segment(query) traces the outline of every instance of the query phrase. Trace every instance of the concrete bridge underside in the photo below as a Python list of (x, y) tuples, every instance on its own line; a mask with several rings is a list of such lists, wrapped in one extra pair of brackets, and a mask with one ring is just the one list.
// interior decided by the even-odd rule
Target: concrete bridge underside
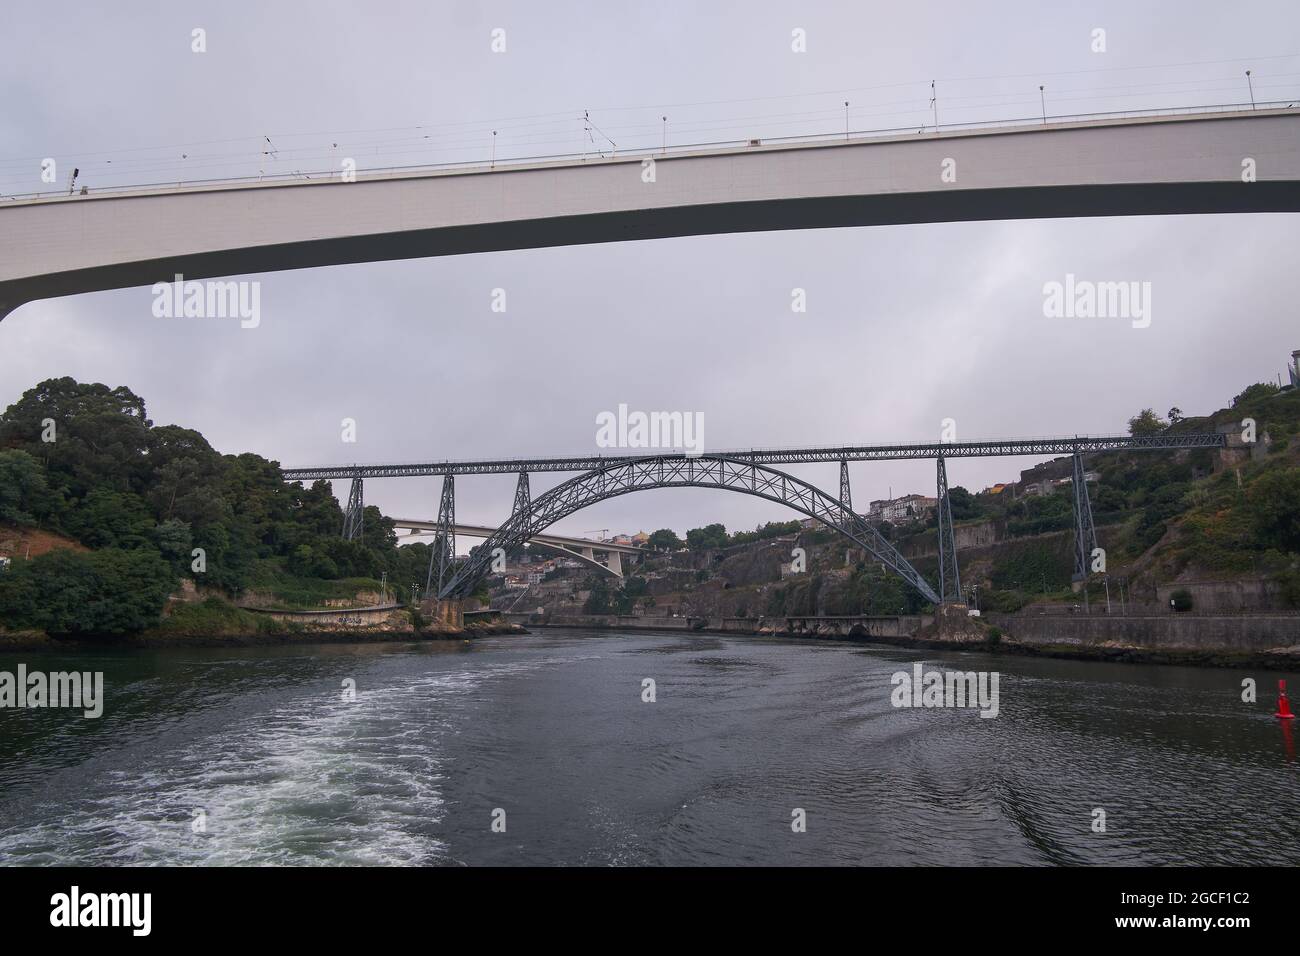
[[(656, 156), (654, 183), (643, 181), (643, 155), (468, 170), (361, 175), (352, 184), (334, 180), (196, 186), (0, 202), (0, 318), (31, 299), (171, 282), (175, 273), (195, 279), (374, 261), (705, 234), (926, 222), (1096, 216), (1300, 211), (1300, 112), (1294, 108), (1089, 121), (767, 146)], [(1257, 182), (1242, 182), (1242, 162), (1254, 159)], [(944, 160), (955, 161), (956, 181), (943, 180)]]
[[(551, 550), (618, 579), (623, 579), (622, 556), (629, 555), (634, 556), (646, 552), (642, 547), (550, 534), (540, 534), (528, 537), (528, 543)], [(410, 536), (427, 536), (437, 533), (438, 527), (437, 522), (406, 519), (396, 519), (393, 527), (408, 530)], [(458, 524), (453, 528), (455, 535), (488, 539), (499, 529), (481, 526)], [(598, 554), (604, 554), (605, 558), (598, 558)]]

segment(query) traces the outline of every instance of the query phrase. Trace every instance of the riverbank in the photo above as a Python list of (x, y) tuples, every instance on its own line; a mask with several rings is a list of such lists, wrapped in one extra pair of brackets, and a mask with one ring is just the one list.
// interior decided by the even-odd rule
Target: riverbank
[(0, 652), (65, 651), (101, 651), (107, 649), (152, 649), (200, 647), (255, 647), (324, 644), (389, 643), (469, 640), (486, 636), (529, 633), (528, 629), (518, 624), (481, 622), (470, 624), (463, 628), (421, 627), (339, 627), (335, 626), (266, 628), (235, 630), (219, 633), (193, 633), (164, 629), (133, 635), (113, 635), (55, 638), (38, 631), (0, 631)]
[(602, 616), (567, 617), (528, 622), (530, 626), (637, 632), (666, 631), (844, 641), (934, 650), (977, 650), (1058, 659), (1227, 668), (1261, 668), (1291, 670), (1300, 667), (1300, 618), (1243, 617), (1161, 618), (1036, 618), (1001, 615), (969, 620), (971, 625), (955, 633), (940, 634), (929, 619), (917, 616), (807, 619), (769, 621), (732, 618), (713, 623), (703, 618), (645, 618)]

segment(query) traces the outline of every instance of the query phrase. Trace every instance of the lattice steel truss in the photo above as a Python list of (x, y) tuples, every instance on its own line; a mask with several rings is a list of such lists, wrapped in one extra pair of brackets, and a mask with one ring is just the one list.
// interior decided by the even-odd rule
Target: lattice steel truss
[(353, 477), (343, 521), (342, 537), (346, 540), (355, 540), (361, 536), (363, 528), (364, 505), (363, 496), (363, 481), (361, 477)]
[(840, 465), (840, 501), (847, 510), (852, 511), (852, 506), (850, 480), (847, 460), (841, 460)]
[(527, 511), (531, 506), (531, 496), (529, 480), (529, 474), (525, 471), (521, 471), (519, 475), (511, 515)]
[[(1161, 450), (1226, 446), (1225, 434), (1207, 434), (1132, 436), (1090, 436), (955, 443), (934, 443), (779, 449), (748, 449), (714, 452), (712, 456), (760, 464), (805, 463), (840, 461), (889, 460), (972, 457), (1054, 456), (1128, 450)], [(286, 481), (303, 481), (363, 477), (400, 477), (528, 472), (584, 472), (640, 460), (646, 456), (581, 456), (363, 465), (339, 465), (281, 470)]]
[(937, 508), (938, 530), (939, 580), (939, 594), (943, 603), (957, 603), (963, 600), (961, 588), (945, 462), (941, 455), (937, 460)]
[(452, 578), (437, 591), (440, 599), (466, 597), (488, 573), (495, 548), (504, 548), (507, 554), (557, 521), (594, 503), (637, 491), (669, 487), (705, 487), (740, 492), (783, 504), (839, 531), (900, 576), (932, 603), (939, 603), (939, 595), (905, 558), (859, 515), (823, 491), (791, 475), (751, 462), (724, 457), (675, 455), (635, 459), (608, 465), (571, 479), (532, 500), (527, 510), (517, 511), (461, 565)]
[[(430, 561), (426, 580), (425, 597), (429, 597), (436, 593), (440, 596), (445, 582), (450, 579), (455, 567), (455, 499), (454, 476), (448, 474), (443, 480), (435, 537), (430, 555)], [(434, 592), (435, 580), (437, 591)]]
[(1092, 551), (1097, 547), (1097, 541), (1081, 453), (1074, 453), (1073, 458), (1073, 475), (1072, 480), (1074, 499), (1075, 527), (1075, 568), (1072, 580), (1076, 582), (1086, 581), (1089, 575)]

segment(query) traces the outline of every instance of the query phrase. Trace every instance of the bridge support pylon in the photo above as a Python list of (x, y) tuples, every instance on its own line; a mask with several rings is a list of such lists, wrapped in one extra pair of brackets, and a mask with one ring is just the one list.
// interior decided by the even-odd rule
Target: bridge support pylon
[(421, 601), (420, 608), (421, 612), (430, 623), (434, 623), (440, 630), (460, 630), (464, 628), (464, 614), (463, 601), (457, 598), (441, 599), (432, 598)]
[(518, 476), (516, 491), (512, 511), (512, 515), (527, 513), (531, 506), (531, 495), (528, 471), (521, 471)]
[(363, 497), (363, 479), (359, 477), (352, 478), (348, 501), (345, 509), (342, 536), (346, 540), (354, 540), (360, 537), (363, 529), (364, 502)]
[(425, 597), (435, 597), (441, 592), (444, 582), (450, 578), (454, 572), (455, 548), (455, 501), (454, 476), (449, 474), (444, 477), (438, 516), (436, 535), (430, 555), (430, 561), (426, 580)]
[(937, 459), (937, 509), (940, 604), (960, 604), (965, 609), (961, 588), (946, 470), (945, 460), (941, 454)]
[(1086, 473), (1082, 456), (1076, 447), (1073, 457), (1072, 487), (1074, 498), (1075, 533), (1074, 550), (1074, 572), (1071, 579), (1077, 589), (1083, 589), (1086, 610), (1088, 606), (1087, 586), (1094, 554), (1098, 552), (1097, 540), (1086, 480)]
[(463, 602), (459, 599), (440, 599), (436, 603), (437, 618), (440, 624), (450, 628), (464, 629), (464, 619)]

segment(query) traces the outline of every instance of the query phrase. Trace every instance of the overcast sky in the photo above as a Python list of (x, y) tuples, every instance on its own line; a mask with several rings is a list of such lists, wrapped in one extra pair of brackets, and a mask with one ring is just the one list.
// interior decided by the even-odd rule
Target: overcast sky
[[(48, 376), (128, 386), (146, 399), (152, 420), (197, 428), (222, 452), (254, 451), (288, 466), (594, 452), (597, 413), (618, 408), (703, 412), (705, 448), (937, 440), (942, 418), (955, 418), (959, 439), (1119, 432), (1141, 407), (1208, 413), (1252, 381), (1274, 380), (1300, 339), (1293, 285), (1300, 263), (1296, 215), (1259, 215), (962, 223), (699, 237), (346, 266), (261, 275), (261, 326), (155, 320), (148, 288), (31, 302), (0, 323), (0, 407)], [(1300, 5), (1288, 0), (1241, 7), (1217, 2), (1052, 4), (702, 3), (222, 3), (6, 4), (0, 14), (0, 193), (38, 191), (41, 156), (84, 168), (86, 184), (325, 169), (349, 148), (365, 166), (486, 160), (497, 128), (499, 157), (581, 151), (590, 110), (590, 149), (658, 144), (665, 114), (671, 143), (843, 130), (845, 98), (853, 130), (925, 124), (935, 78), (942, 123), (1038, 115), (1041, 82), (1052, 114), (1246, 101), (1245, 68), (1251, 68), (1259, 101), (1300, 97)], [(574, 515), (559, 530), (688, 528), (719, 520), (733, 530), (794, 515), (751, 497), (681, 488), (627, 496)], [(1152, 283), (1152, 323), (1044, 318), (1042, 285), (1065, 276)], [(854, 464), (854, 502), (935, 488), (932, 462)], [(401, 518), (436, 514), (439, 478), (368, 481), (366, 500)], [(458, 480), (458, 518), (499, 524), (511, 504), (513, 476)], [(1033, 464), (1031, 459), (953, 461), (949, 481), (977, 490)], [(829, 464), (790, 469), (835, 495), (839, 469)], [(340, 419), (358, 421), (357, 443), (341, 443)], [(793, 287), (807, 289), (807, 313), (790, 312)], [(492, 289), (508, 290), (508, 312), (490, 311)], [(206, 30), (207, 52), (191, 52), (193, 28)], [(491, 52), (492, 29), (505, 29), (506, 53)], [(807, 53), (791, 51), (793, 29), (806, 30)], [(1106, 52), (1092, 52), (1094, 29), (1105, 29)], [(561, 479), (536, 475), (534, 495)], [(264, 136), (278, 152), (260, 156)]]

